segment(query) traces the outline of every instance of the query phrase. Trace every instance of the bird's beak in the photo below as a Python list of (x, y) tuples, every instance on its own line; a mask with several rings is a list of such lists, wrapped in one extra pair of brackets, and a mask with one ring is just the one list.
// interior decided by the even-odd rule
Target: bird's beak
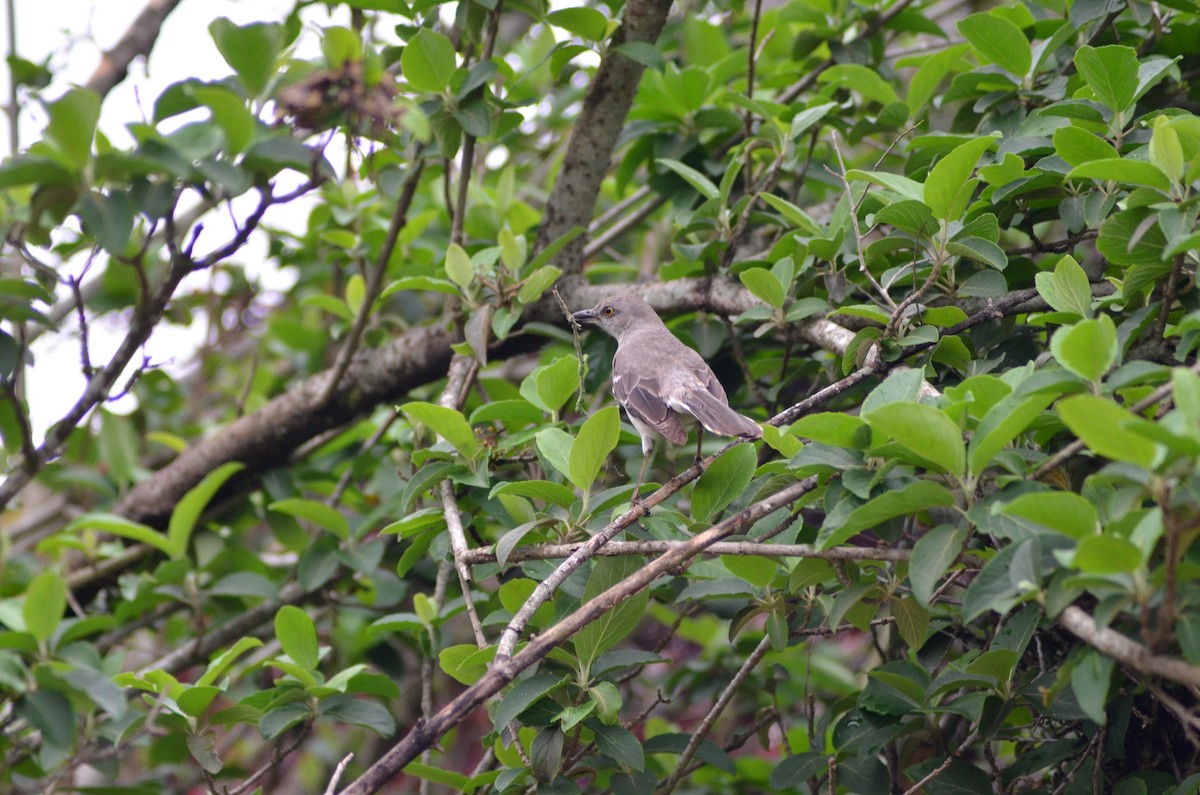
[(598, 317), (594, 309), (589, 309), (577, 312), (573, 314), (574, 319), (582, 325), (585, 326), (593, 326), (597, 324)]

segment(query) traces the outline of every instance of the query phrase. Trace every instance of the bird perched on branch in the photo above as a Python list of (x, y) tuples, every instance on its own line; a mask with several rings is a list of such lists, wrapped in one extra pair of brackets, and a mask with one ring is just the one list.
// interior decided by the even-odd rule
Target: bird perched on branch
[(614, 396), (640, 435), (644, 459), (633, 494), (636, 501), (650, 458), (655, 433), (678, 445), (687, 442), (687, 432), (681, 417), (687, 415), (697, 420), (697, 457), (704, 428), (718, 435), (756, 439), (762, 437), (758, 423), (730, 408), (724, 389), (704, 359), (674, 336), (650, 306), (638, 296), (627, 294), (604, 299), (593, 308), (574, 313), (574, 318), (583, 325), (598, 328), (616, 339), (617, 347), (612, 366), (612, 389)]

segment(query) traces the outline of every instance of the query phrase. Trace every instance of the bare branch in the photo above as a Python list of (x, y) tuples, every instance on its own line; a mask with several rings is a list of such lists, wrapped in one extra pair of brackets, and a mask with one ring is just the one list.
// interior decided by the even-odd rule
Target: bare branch
[(1141, 674), (1158, 677), (1194, 688), (1200, 687), (1200, 667), (1193, 666), (1180, 659), (1155, 655), (1143, 645), (1108, 627), (1098, 627), (1093, 617), (1077, 606), (1071, 604), (1059, 615), (1058, 622), (1076, 636), (1094, 648), (1112, 658), (1125, 667)]
[(583, 605), (558, 623), (533, 637), (519, 653), (505, 660), (497, 659), (487, 674), (428, 719), (413, 727), (406, 737), (390, 749), (358, 779), (342, 791), (342, 795), (364, 795), (378, 791), (422, 751), (437, 741), (442, 735), (515, 678), (519, 673), (537, 662), (584, 627), (606, 614), (617, 604), (646, 587), (656, 579), (686, 564), (712, 544), (749, 526), (760, 519), (795, 502), (817, 486), (816, 478), (811, 478), (795, 483), (756, 503), (659, 557), (632, 575)]
[[(582, 107), (566, 146), (566, 153), (544, 214), (535, 249), (539, 250), (577, 226), (587, 228), (594, 215), (596, 202), (602, 180), (608, 172), (612, 155), (645, 67), (618, 51), (621, 44), (633, 42), (654, 42), (662, 29), (672, 0), (630, 0), (624, 7), (624, 22), (608, 43), (606, 53), (591, 82)], [(558, 253), (557, 262), (566, 274), (577, 274), (583, 265), (584, 234), (573, 240)]]
[[(911, 559), (911, 550), (891, 547), (858, 547), (850, 546), (821, 550), (807, 544), (775, 544), (744, 541), (731, 541), (715, 543), (706, 550), (706, 554), (721, 555), (747, 555), (810, 558), (829, 560), (858, 560), (901, 561)], [(678, 541), (611, 541), (594, 554), (601, 556), (648, 555), (664, 553), (686, 542)], [(583, 546), (581, 542), (568, 544), (550, 544), (515, 548), (505, 557), (508, 562), (565, 558)], [(468, 550), (463, 560), (470, 565), (478, 565), (497, 561), (494, 547), (487, 546)]]
[(162, 25), (169, 14), (180, 4), (182, 0), (150, 0), (114, 47), (103, 53), (100, 63), (85, 85), (89, 89), (104, 97), (125, 79), (130, 65), (136, 57), (149, 55), (160, 33)]
[(727, 706), (749, 675), (770, 649), (770, 636), (765, 634), (751, 654), (745, 660), (733, 678), (722, 692), (691, 736), (687, 745), (677, 761), (675, 770), (665, 783), (656, 790), (664, 795), (670, 795), (683, 777), (693, 757), (710, 732), (717, 719)]

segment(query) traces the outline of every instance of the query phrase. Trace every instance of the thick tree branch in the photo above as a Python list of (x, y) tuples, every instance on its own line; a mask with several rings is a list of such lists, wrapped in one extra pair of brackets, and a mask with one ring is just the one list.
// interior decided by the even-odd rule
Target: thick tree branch
[(144, 523), (158, 525), (163, 524), (180, 498), (212, 469), (224, 462), (237, 461), (246, 464), (248, 475), (285, 463), (297, 447), (318, 434), (341, 425), (366, 412), (381, 402), (397, 399), (411, 389), (444, 376), (451, 357), (450, 345), (457, 340), (452, 332), (438, 325), (413, 329), (382, 348), (361, 353), (351, 361), (328, 402), (322, 407), (317, 403), (333, 373), (327, 370), (311, 377), (252, 414), (243, 416), (212, 436), (188, 448), (171, 463), (131, 489), (115, 508), (117, 513)]
[[(654, 43), (657, 39), (671, 6), (671, 0), (631, 0), (624, 5), (624, 22), (608, 43), (606, 53), (592, 80), (566, 146), (566, 153), (543, 217), (535, 250), (539, 250), (576, 227), (587, 228), (593, 219), (601, 182), (609, 170), (611, 158), (645, 67), (617, 51), (621, 44), (635, 42)], [(586, 235), (579, 235), (559, 252), (555, 262), (568, 274), (577, 274), (582, 267)]]
[(103, 97), (127, 77), (129, 65), (139, 56), (148, 56), (160, 33), (162, 24), (168, 16), (183, 0), (150, 0), (114, 47), (103, 53), (100, 64), (86, 83), (86, 87)]
[(1095, 619), (1078, 606), (1070, 605), (1058, 617), (1058, 622), (1076, 636), (1100, 652), (1114, 659), (1124, 667), (1145, 675), (1158, 677), (1194, 688), (1200, 687), (1200, 667), (1193, 666), (1180, 659), (1155, 655), (1146, 647), (1117, 631), (1107, 627), (1097, 627)]

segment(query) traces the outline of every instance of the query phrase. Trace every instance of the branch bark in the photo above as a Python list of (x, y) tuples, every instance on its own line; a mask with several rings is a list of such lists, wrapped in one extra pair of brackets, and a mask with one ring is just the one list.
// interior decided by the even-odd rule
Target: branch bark
[(810, 478), (794, 483), (694, 537), (656, 559), (630, 577), (602, 593), (556, 624), (530, 640), (521, 651), (509, 659), (497, 662), (481, 679), (450, 702), (428, 720), (414, 725), (406, 737), (390, 749), (359, 778), (342, 791), (341, 795), (364, 795), (378, 791), (410, 762), (469, 714), (513, 680), (522, 671), (538, 662), (585, 626), (605, 615), (617, 604), (646, 587), (656, 579), (682, 566), (718, 541), (740, 531), (762, 518), (795, 502), (816, 487), (816, 478)]
[[(540, 250), (575, 227), (587, 228), (593, 219), (601, 182), (609, 170), (610, 161), (645, 67), (619, 52), (620, 45), (633, 42), (654, 43), (657, 39), (671, 6), (671, 0), (630, 0), (624, 6), (624, 22), (609, 41), (607, 52), (589, 86), (581, 111), (568, 140), (562, 166), (548, 202), (540, 228), (535, 250)], [(578, 274), (582, 268), (587, 235), (579, 235), (559, 252), (556, 262), (566, 274)]]
[(1107, 627), (1098, 627), (1093, 617), (1077, 606), (1071, 605), (1066, 608), (1058, 618), (1059, 623), (1077, 637), (1104, 654), (1114, 659), (1124, 667), (1145, 675), (1158, 677), (1194, 688), (1200, 687), (1200, 667), (1193, 666), (1180, 659), (1154, 655), (1149, 649), (1117, 631)]
[(162, 24), (169, 15), (183, 0), (150, 0), (114, 47), (103, 53), (100, 64), (86, 83), (86, 87), (104, 97), (126, 78), (130, 64), (136, 57), (149, 55), (161, 31)]

